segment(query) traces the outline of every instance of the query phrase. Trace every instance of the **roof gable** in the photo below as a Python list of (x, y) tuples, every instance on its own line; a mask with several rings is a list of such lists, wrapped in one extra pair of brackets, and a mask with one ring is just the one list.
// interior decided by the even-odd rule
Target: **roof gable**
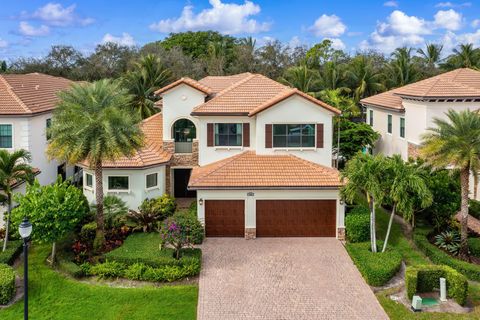
[(213, 92), (212, 89), (205, 85), (199, 82), (187, 77), (183, 77), (178, 80), (162, 88), (161, 88), (155, 92), (156, 95), (160, 95), (165, 93), (170, 90), (171, 90), (180, 85), (183, 84), (187, 85), (207, 95), (211, 94)]

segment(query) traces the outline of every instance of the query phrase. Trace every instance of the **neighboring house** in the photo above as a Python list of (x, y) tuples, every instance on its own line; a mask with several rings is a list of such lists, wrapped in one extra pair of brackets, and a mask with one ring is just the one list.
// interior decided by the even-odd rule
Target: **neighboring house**
[[(296, 89), (291, 88), (258, 74), (245, 73), (231, 76), (210, 76), (197, 81), (187, 78), (183, 78), (155, 92), (163, 99), (156, 105), (161, 107), (161, 112), (143, 121), (141, 125), (146, 137), (146, 146), (132, 157), (119, 159), (115, 162), (105, 162), (104, 177), (105, 194), (116, 194), (127, 202), (129, 207), (135, 209), (146, 197), (155, 197), (165, 192), (179, 198), (197, 198), (198, 218), (205, 226), (207, 236), (230, 236), (252, 238), (259, 236), (311, 236), (344, 237), (344, 207), (340, 200), (339, 189), (341, 185), (338, 171), (332, 167), (332, 120), (340, 111)], [(84, 191), (91, 202), (95, 200), (95, 185), (94, 172), (84, 165)]]
[(373, 152), (387, 155), (400, 154), (405, 161), (410, 157), (415, 158), (418, 154), (418, 148), (421, 143), (422, 136), (429, 128), (434, 127), (433, 118), (447, 119), (445, 113), (450, 109), (458, 111), (469, 109), (474, 110), (480, 109), (480, 71), (465, 68), (461, 68), (379, 94), (360, 100), (361, 104), (366, 108), (366, 122), (372, 126), (374, 130), (380, 133), (381, 137), (374, 147)]

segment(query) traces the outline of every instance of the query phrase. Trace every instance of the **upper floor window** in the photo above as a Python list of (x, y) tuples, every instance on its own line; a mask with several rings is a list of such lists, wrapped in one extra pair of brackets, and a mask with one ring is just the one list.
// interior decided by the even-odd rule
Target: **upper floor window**
[(12, 125), (10, 124), (0, 124), (0, 148), (12, 148), (13, 144)]
[(85, 176), (85, 186), (89, 188), (93, 188), (93, 175), (89, 173), (86, 173)]
[(129, 189), (129, 177), (127, 176), (108, 176), (108, 190), (111, 191), (128, 191)]
[(387, 117), (388, 120), (386, 121), (388, 122), (387, 125), (387, 132), (391, 134), (392, 132), (392, 115), (389, 114)]
[(369, 110), (369, 122), (370, 126), (373, 126), (373, 110)]
[(273, 124), (273, 148), (296, 148), (315, 147), (315, 124)]
[(46, 139), (49, 140), (51, 139), (51, 135), (48, 130), (51, 126), (51, 120), (52, 122), (51, 118), (47, 118), (49, 119), (46, 119)]
[(146, 177), (146, 189), (149, 189), (154, 188), (158, 186), (158, 173), (153, 173), (151, 174), (147, 174)]
[(405, 118), (401, 117), (400, 120), (400, 137), (405, 138)]
[(242, 146), (242, 123), (215, 123), (215, 146)]

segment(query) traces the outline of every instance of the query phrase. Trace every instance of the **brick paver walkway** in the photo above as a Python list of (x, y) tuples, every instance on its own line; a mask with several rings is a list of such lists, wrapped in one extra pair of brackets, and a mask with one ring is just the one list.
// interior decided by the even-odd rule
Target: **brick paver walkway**
[(346, 319), (350, 320), (357, 319), (374, 320), (388, 318), (369, 287), (364, 281), (340, 242), (331, 238), (262, 238), (248, 241), (240, 238), (208, 238), (202, 246), (203, 254), (203, 264), (199, 286), (198, 320), (286, 319)]

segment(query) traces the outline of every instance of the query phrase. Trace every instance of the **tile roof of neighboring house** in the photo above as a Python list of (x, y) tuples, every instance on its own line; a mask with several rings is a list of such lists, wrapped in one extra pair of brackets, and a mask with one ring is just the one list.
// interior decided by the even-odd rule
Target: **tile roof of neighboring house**
[(183, 77), (178, 80), (166, 86), (161, 88), (154, 93), (158, 95), (162, 94), (175, 87), (179, 85), (184, 84), (188, 85), (208, 95), (209, 94), (213, 93), (212, 89), (209, 87), (197, 81), (187, 77)]
[(255, 189), (270, 189), (293, 188), (305, 189), (316, 188), (338, 188), (341, 184), (340, 175), (338, 170), (310, 162), (292, 155), (259, 155), (252, 151), (247, 151), (242, 153), (202, 167), (197, 167), (193, 169), (189, 182), (189, 188), (194, 189), (206, 189), (210, 188), (221, 189), (237, 189), (242, 188)]
[(4, 74), (0, 75), (0, 115), (27, 115), (39, 113), (54, 109), (58, 100), (57, 93), (62, 90), (68, 89), (74, 82), (65, 78), (57, 77), (36, 73), (28, 74)]
[(237, 82), (242, 80), (247, 77), (248, 77), (253, 74), (246, 72), (244, 73), (227, 76), (208, 76), (199, 80), (199, 82), (208, 87), (211, 88), (214, 93), (217, 93), (229, 87)]
[(401, 110), (403, 110), (401, 96), (406, 98), (433, 99), (464, 98), (480, 98), (480, 72), (469, 68), (461, 68), (448, 72), (398, 88), (370, 97), (361, 100), (362, 104), (377, 106)]
[[(148, 167), (169, 162), (172, 154), (164, 150), (163, 149), (163, 122), (161, 113), (158, 113), (142, 121), (141, 128), (145, 136), (145, 145), (140, 150), (136, 151), (134, 155), (130, 157), (122, 157), (114, 161), (105, 161), (102, 166), (105, 168), (139, 168)], [(88, 162), (85, 161), (81, 164), (88, 167)]]
[(211, 99), (193, 109), (192, 115), (253, 115), (295, 94), (299, 95), (318, 105), (335, 113), (340, 113), (340, 111), (314, 98), (309, 96), (298, 90), (284, 85), (278, 82), (259, 74), (248, 74), (243, 76), (236, 82), (219, 92)]

